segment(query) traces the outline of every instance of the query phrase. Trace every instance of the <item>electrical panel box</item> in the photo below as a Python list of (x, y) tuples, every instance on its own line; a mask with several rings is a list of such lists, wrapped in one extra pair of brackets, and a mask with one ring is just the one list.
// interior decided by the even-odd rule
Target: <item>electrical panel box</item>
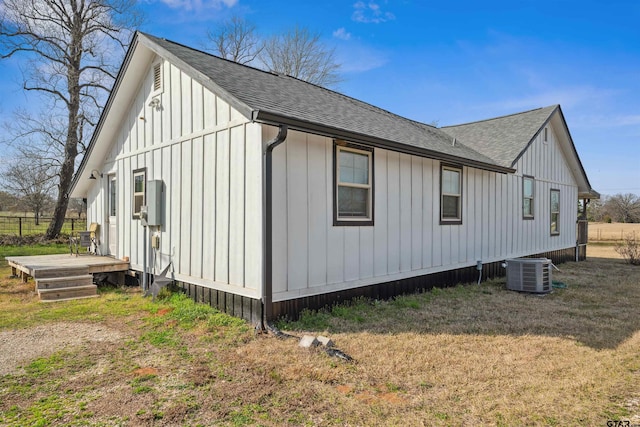
[(162, 226), (163, 196), (163, 180), (151, 180), (147, 182), (146, 194), (147, 210), (147, 226)]

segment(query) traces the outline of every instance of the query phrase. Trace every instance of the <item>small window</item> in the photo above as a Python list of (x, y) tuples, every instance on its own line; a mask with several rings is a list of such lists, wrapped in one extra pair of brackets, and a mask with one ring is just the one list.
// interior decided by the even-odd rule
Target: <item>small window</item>
[(560, 234), (560, 229), (559, 225), (560, 217), (560, 190), (554, 190), (552, 189), (550, 193), (550, 227), (551, 235), (556, 235)]
[(153, 91), (154, 93), (161, 92), (163, 87), (162, 80), (162, 63), (157, 63), (153, 65)]
[(442, 165), (441, 170), (441, 224), (462, 224), (461, 204), (462, 192), (462, 169), (458, 167)]
[(548, 129), (546, 126), (544, 129), (544, 142), (548, 142)]
[(145, 193), (146, 195), (146, 169), (144, 168), (142, 169), (138, 169), (133, 171), (133, 218), (138, 219), (140, 218), (141, 207), (146, 204)]
[(117, 198), (116, 179), (114, 174), (109, 177), (109, 216), (115, 217), (117, 212)]
[(336, 143), (334, 153), (334, 179), (335, 183), (334, 220), (334, 225), (353, 225), (357, 226), (368, 225), (373, 225), (373, 150), (368, 148), (345, 143)]
[(524, 176), (523, 179), (523, 219), (534, 219), (534, 177)]

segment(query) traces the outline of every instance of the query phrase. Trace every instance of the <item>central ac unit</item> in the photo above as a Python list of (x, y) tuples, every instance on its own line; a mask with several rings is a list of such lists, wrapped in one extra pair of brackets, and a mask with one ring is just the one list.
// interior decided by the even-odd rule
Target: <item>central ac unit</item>
[(549, 293), (552, 289), (552, 261), (545, 258), (522, 258), (520, 259), (510, 259), (506, 260), (507, 277), (507, 289), (524, 292), (539, 293)]

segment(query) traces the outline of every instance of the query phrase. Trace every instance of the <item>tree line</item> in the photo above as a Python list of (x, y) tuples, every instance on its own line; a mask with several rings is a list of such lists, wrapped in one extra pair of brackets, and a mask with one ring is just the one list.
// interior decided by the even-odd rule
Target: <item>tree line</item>
[(640, 197), (634, 194), (629, 193), (625, 194), (618, 194), (611, 196), (604, 196), (599, 200), (592, 200), (587, 207), (587, 217), (588, 221), (603, 222), (634, 223), (640, 223)]

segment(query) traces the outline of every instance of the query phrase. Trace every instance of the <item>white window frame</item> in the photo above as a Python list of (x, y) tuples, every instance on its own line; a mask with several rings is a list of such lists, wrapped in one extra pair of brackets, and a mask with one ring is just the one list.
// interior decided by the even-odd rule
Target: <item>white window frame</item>
[[(561, 200), (560, 189), (551, 189), (550, 192), (550, 232), (552, 236), (559, 235), (561, 230), (560, 226)], [(558, 210), (553, 212), (553, 197), (554, 193), (558, 195), (558, 205), (557, 203)], [(554, 220), (554, 214), (555, 216), (555, 223)]]
[[(132, 176), (132, 217), (135, 219), (140, 219), (140, 210), (136, 211), (136, 199), (141, 197), (142, 198), (141, 202), (139, 206), (145, 206), (146, 202), (146, 168), (141, 168), (133, 171)], [(143, 184), (143, 190), (140, 192), (136, 192), (135, 184), (137, 176), (142, 176)]]
[[(334, 225), (339, 226), (364, 226), (373, 225), (373, 221), (374, 217), (373, 213), (374, 193), (373, 179), (374, 175), (373, 166), (373, 149), (352, 144), (341, 141), (334, 144)], [(349, 152), (367, 156), (368, 160), (368, 175), (367, 184), (349, 183), (340, 181), (340, 152)], [(339, 187), (349, 187), (354, 188), (367, 189), (367, 212), (365, 216), (341, 216), (339, 204)]]
[(109, 174), (108, 177), (108, 216), (113, 217), (117, 216), (117, 183), (115, 174)]
[[(440, 225), (457, 225), (462, 224), (462, 207), (463, 185), (463, 168), (459, 166), (441, 164), (440, 173)], [(444, 171), (449, 171), (458, 173), (459, 179), (459, 193), (445, 193), (443, 187), (444, 181), (443, 179)], [(457, 197), (458, 203), (458, 217), (444, 217), (444, 205), (443, 201), (445, 196), (450, 197)]]
[[(534, 219), (535, 205), (535, 178), (531, 176), (523, 175), (522, 196), (522, 207), (523, 219)], [(531, 181), (532, 194), (529, 196), (525, 195), (526, 181)], [(527, 199), (530, 200), (530, 213), (525, 212), (525, 202)]]

